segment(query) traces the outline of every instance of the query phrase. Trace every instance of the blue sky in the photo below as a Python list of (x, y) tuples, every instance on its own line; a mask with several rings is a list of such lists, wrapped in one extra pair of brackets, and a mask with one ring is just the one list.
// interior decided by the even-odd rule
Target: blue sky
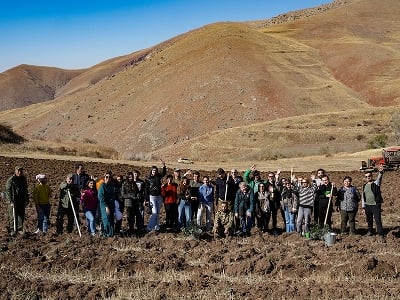
[(0, 3), (0, 72), (21, 64), (26, 64), (56, 67), (67, 69), (76, 69), (89, 67), (108, 59), (127, 54), (150, 47), (177, 35), (208, 24), (221, 21), (248, 21), (266, 19), (289, 11), (316, 6), (331, 2), (330, 0), (202, 0), (195, 1), (189, 0), (160, 0), (156, 1), (102, 0), (91, 1), (87, 0), (49, 0), (5, 0)]

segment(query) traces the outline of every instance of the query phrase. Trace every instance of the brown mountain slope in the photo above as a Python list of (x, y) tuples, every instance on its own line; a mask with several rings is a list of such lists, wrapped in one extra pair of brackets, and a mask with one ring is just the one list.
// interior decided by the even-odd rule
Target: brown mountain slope
[[(355, 73), (354, 77), (338, 75), (351, 73), (355, 65), (347, 62), (368, 61), (373, 54), (374, 65), (390, 66), (388, 62), (396, 59), (395, 45), (381, 57), (373, 52), (350, 51), (348, 57), (338, 41), (345, 40), (349, 49), (364, 43), (370, 47), (380, 47), (384, 44), (394, 43), (397, 34), (388, 35), (385, 41), (374, 39), (372, 34), (352, 38), (357, 32), (354, 28), (365, 27), (364, 32), (381, 31), (386, 27), (377, 28), (381, 15), (373, 13), (379, 8), (387, 10), (399, 8), (399, 4), (389, 0), (373, 1), (375, 6), (360, 4), (370, 2), (365, 1), (351, 1), (346, 5), (295, 22), (262, 28), (243, 23), (222, 23), (209, 25), (182, 35), (137, 55), (127, 62), (125, 57), (118, 58), (123, 62), (113, 74), (88, 84), (93, 77), (81, 74), (82, 81), (75, 79), (75, 83), (69, 87), (71, 94), (65, 92), (56, 100), (20, 109), (0, 113), (0, 120), (9, 123), (19, 133), (29, 138), (63, 141), (91, 142), (116, 148), (124, 158), (141, 157), (154, 151), (167, 155), (178, 154), (184, 156), (189, 153), (184, 145), (215, 130), (236, 127), (235, 153), (240, 153), (241, 145), (247, 146), (254, 141), (247, 135), (241, 135), (244, 126), (271, 120), (300, 115), (308, 115), (313, 118), (315, 113), (340, 111), (346, 109), (369, 109), (371, 104), (380, 105), (365, 98), (365, 91), (356, 87), (368, 86), (370, 82), (363, 82), (369, 77), (364, 73)], [(389, 89), (391, 97), (384, 97), (383, 105), (396, 104), (396, 78), (388, 76), (382, 86), (382, 92)], [(210, 155), (206, 148), (190, 154), (196, 159)], [(382, 26), (399, 21), (390, 14)], [(339, 17), (350, 13), (352, 18), (342, 18), (340, 23), (336, 21)], [(357, 70), (372, 71), (360, 67), (368, 64), (357, 64)], [(223, 134), (216, 143), (224, 145)], [(332, 59), (337, 50), (341, 54)], [(375, 87), (379, 93), (379, 81)], [(102, 67), (108, 68), (106, 61)], [(374, 28), (368, 29), (369, 23)], [(376, 14), (378, 21), (373, 20)]]
[(140, 62), (150, 51), (149, 49), (146, 49), (127, 55), (110, 59), (100, 63), (92, 67), (87, 69), (82, 73), (70, 80), (58, 93), (58, 97), (69, 94), (86, 89), (103, 79), (112, 76), (122, 70), (126, 66), (135, 64)]
[(0, 111), (10, 109), (27, 106), (28, 105), (47, 101), (85, 89), (103, 79), (113, 75), (122, 69), (127, 65), (139, 62), (150, 51), (146, 49), (124, 56), (113, 58), (86, 69), (78, 70), (68, 70), (56, 68), (26, 65), (21, 65), (6, 71), (0, 74)]
[(280, 36), (285, 35), (318, 50), (321, 59), (336, 79), (360, 94), (365, 101), (374, 106), (384, 106), (400, 104), (400, 23), (398, 19), (400, 8), (400, 1), (392, 0), (353, 0), (346, 6), (294, 22), (289, 22), (273, 27), (266, 27), (263, 32)]
[(55, 99), (59, 90), (73, 78), (83, 72), (85, 70), (65, 70), (57, 68), (26, 65), (21, 65), (8, 70), (0, 74), (0, 111), (19, 107), (23, 107), (32, 104)]

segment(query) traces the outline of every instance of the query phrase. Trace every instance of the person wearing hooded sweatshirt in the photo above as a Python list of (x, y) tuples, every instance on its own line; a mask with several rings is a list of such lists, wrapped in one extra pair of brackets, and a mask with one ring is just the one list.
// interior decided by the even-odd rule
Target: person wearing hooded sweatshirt
[(47, 179), (45, 174), (39, 174), (35, 177), (38, 182), (38, 185), (36, 185), (33, 191), (33, 201), (34, 201), (38, 217), (37, 229), (34, 233), (38, 234), (41, 233), (47, 233), (49, 223), (50, 209), (51, 209), (50, 200), (52, 192), (50, 187), (47, 183)]
[(162, 179), (166, 174), (166, 167), (165, 163), (162, 159), (161, 161), (163, 165), (162, 171), (160, 174), (156, 166), (151, 167), (150, 175), (146, 178), (145, 185), (146, 187), (145, 192), (146, 204), (150, 206), (152, 211), (146, 230), (149, 232), (154, 230), (158, 232), (160, 229), (160, 218), (159, 216), (163, 201), (161, 193), (162, 189)]

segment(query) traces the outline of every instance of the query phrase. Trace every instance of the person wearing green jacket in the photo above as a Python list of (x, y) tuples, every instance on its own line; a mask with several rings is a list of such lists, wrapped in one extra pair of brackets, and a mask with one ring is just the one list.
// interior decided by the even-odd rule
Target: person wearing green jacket
[(67, 232), (70, 233), (72, 232), (74, 223), (74, 217), (73, 208), (71, 204), (70, 195), (71, 197), (74, 208), (78, 208), (78, 204), (76, 200), (80, 195), (79, 188), (73, 184), (73, 174), (68, 174), (65, 181), (60, 184), (59, 191), (59, 202), (57, 215), (56, 220), (56, 234), (62, 234), (63, 230), (64, 216), (67, 215)]
[(260, 183), (264, 183), (267, 187), (268, 186), (267, 182), (265, 180), (261, 179), (261, 176), (260, 171), (257, 170), (255, 165), (253, 164), (250, 169), (245, 170), (244, 175), (244, 182), (246, 182), (248, 186), (252, 189), (254, 193), (257, 193), (259, 189), (258, 188), (258, 187)]
[(29, 197), (27, 180), (23, 173), (24, 168), (16, 165), (14, 174), (7, 180), (6, 185), (6, 201), (8, 205), (8, 211), (10, 231), (11, 236), (15, 236), (17, 232), (24, 233), (23, 225), (25, 218), (25, 209), (29, 202)]

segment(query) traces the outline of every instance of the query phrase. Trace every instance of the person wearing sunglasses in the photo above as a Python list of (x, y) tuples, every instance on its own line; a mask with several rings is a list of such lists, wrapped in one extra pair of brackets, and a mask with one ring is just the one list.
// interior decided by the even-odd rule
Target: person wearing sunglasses
[(285, 228), (286, 232), (290, 233), (291, 232), (295, 232), (295, 219), (297, 214), (298, 206), (298, 194), (294, 191), (292, 190), (292, 186), (290, 182), (286, 182), (281, 193), (281, 198), (280, 205), (281, 203), (281, 208), (284, 212), (285, 216)]
[(366, 182), (363, 186), (362, 191), (362, 208), (365, 215), (368, 228), (367, 236), (371, 236), (374, 234), (373, 225), (373, 220), (375, 219), (377, 233), (382, 240), (384, 240), (384, 236), (381, 217), (381, 204), (383, 203), (383, 199), (381, 193), (381, 188), (380, 190), (384, 170), (383, 166), (379, 164), (378, 169), (379, 173), (376, 180), (373, 179), (372, 172), (366, 172), (365, 175)]
[(298, 210), (296, 225), (296, 231), (300, 234), (310, 233), (310, 228), (311, 218), (313, 210), (314, 204), (315, 193), (317, 186), (313, 181), (310, 185), (310, 181), (307, 178), (299, 177), (296, 181), (294, 175), (292, 178), (293, 185), (293, 189), (298, 193), (298, 201), (299, 205)]

